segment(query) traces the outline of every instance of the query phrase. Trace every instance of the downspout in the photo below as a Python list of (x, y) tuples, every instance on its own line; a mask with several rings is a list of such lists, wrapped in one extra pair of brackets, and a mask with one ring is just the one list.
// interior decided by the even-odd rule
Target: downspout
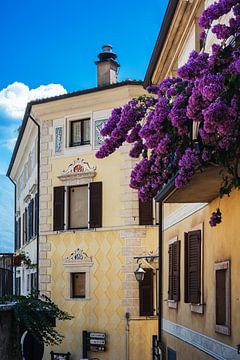
[(129, 358), (129, 325), (130, 313), (128, 312), (126, 312), (125, 316), (126, 320), (125, 335), (125, 360), (128, 360)]
[[(9, 175), (7, 175), (9, 179), (12, 183), (14, 186), (14, 233), (13, 231), (14, 235), (14, 254), (16, 250), (16, 197), (17, 195), (16, 184)], [(16, 285), (16, 270), (13, 266), (14, 270), (14, 282)], [(14, 291), (15, 290), (15, 286), (14, 285), (13, 287)]]
[(29, 117), (37, 127), (38, 132), (37, 159), (37, 184), (38, 202), (38, 217), (37, 236), (37, 291), (39, 291), (39, 222), (39, 213), (40, 195), (40, 126), (37, 121), (33, 118), (33, 117), (29, 112)]
[(162, 337), (163, 309), (163, 266), (164, 254), (163, 256), (164, 240), (164, 213), (163, 209), (164, 203), (171, 194), (176, 191), (175, 184), (175, 180), (173, 177), (166, 186), (155, 196), (155, 200), (159, 203), (159, 218), (158, 235), (159, 257), (159, 265), (158, 263), (159, 269), (159, 302), (158, 325), (158, 337), (159, 359), (163, 360), (165, 357), (165, 350)]
[[(158, 280), (159, 284), (158, 283), (159, 291), (159, 307), (158, 312), (159, 310), (158, 317), (158, 342), (160, 353), (162, 353), (161, 347), (162, 341), (162, 325), (163, 307), (163, 303), (162, 298), (163, 300), (163, 293), (162, 295), (163, 289), (163, 203), (161, 200), (159, 203), (159, 216), (158, 237), (159, 257), (158, 259), (159, 263), (158, 262), (159, 274)], [(161, 358), (162, 360), (162, 355)]]

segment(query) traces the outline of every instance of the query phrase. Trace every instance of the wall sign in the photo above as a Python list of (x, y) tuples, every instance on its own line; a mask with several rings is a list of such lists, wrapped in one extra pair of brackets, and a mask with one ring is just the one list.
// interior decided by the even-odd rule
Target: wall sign
[(91, 332), (83, 331), (83, 356), (87, 357), (87, 353), (88, 351), (95, 352), (101, 352), (106, 351), (106, 333), (100, 332)]

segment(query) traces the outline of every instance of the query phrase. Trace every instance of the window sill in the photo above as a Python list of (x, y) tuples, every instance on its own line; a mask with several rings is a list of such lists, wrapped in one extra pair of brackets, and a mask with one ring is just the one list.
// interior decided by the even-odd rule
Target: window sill
[(72, 298), (66, 297), (65, 300), (68, 301), (75, 301), (79, 302), (88, 301), (92, 299), (90, 297), (80, 298)]
[(230, 327), (225, 325), (215, 325), (215, 329), (216, 333), (218, 333), (229, 336), (231, 335)]
[(178, 302), (173, 300), (169, 300), (167, 301), (168, 307), (168, 308), (175, 309), (179, 308), (178, 307)]
[(190, 304), (191, 312), (193, 312), (199, 314), (204, 314), (204, 304)]

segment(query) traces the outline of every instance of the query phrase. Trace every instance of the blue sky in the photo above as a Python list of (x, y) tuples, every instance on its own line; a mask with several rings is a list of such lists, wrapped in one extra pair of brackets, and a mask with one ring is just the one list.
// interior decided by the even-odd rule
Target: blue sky
[(17, 129), (21, 123), (26, 103), (32, 99), (47, 96), (89, 88), (96, 86), (96, 67), (94, 63), (103, 44), (108, 43), (112, 44), (121, 66), (119, 76), (120, 81), (128, 78), (138, 80), (143, 79), (152, 53), (168, 1), (153, 0), (149, 3), (142, 0), (101, 1), (65, 0), (14, 0), (2, 2), (0, 18), (1, 48), (0, 67), (1, 71), (0, 84), (0, 251), (11, 251), (13, 247), (13, 187), (5, 175), (17, 135)]

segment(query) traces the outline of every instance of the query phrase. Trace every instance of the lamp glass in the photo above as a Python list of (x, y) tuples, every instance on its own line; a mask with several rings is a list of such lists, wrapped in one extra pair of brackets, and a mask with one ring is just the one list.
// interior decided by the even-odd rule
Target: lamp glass
[(144, 276), (146, 272), (145, 270), (141, 268), (141, 265), (139, 265), (138, 269), (134, 272), (136, 280), (139, 282), (143, 281), (144, 280)]

